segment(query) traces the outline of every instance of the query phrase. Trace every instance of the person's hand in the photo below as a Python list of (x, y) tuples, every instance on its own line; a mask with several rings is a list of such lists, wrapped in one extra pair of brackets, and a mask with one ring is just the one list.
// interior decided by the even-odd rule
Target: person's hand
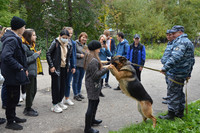
[(50, 68), (50, 72), (53, 73), (55, 72), (55, 67), (51, 67), (53, 68)]
[(28, 70), (25, 71), (26, 75), (27, 77), (29, 73), (28, 74)]
[(139, 71), (142, 71), (143, 69), (143, 67), (139, 67)]
[(84, 56), (84, 54), (79, 55), (81, 56), (82, 59)]
[(107, 51), (108, 48), (106, 44), (103, 44), (103, 46)]
[(74, 68), (71, 69), (72, 74), (74, 74), (76, 71), (76, 69)]
[(36, 52), (39, 56), (41, 54), (41, 50), (40, 50)]
[(108, 64), (108, 69), (113, 69), (114, 67), (114, 65), (110, 64), (109, 66)]
[(166, 75), (166, 72), (165, 71), (161, 69), (161, 71), (160, 72), (165, 75)]

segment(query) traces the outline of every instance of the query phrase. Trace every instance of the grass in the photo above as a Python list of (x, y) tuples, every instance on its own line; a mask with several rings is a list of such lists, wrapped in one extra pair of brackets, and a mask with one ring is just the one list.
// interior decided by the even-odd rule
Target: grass
[[(160, 44), (156, 44), (150, 45), (145, 45), (146, 53), (146, 58), (149, 59), (161, 59), (163, 55), (167, 44), (162, 44), (164, 43)], [(200, 47), (196, 47), (195, 50), (195, 56), (200, 56)]]
[[(138, 124), (132, 124), (118, 131), (111, 131), (108, 133), (200, 133), (200, 100), (197, 101), (192, 103), (188, 105), (188, 113), (187, 115), (185, 111), (185, 115), (181, 120), (180, 118), (176, 118), (175, 121), (166, 120), (162, 120), (158, 118), (157, 119), (157, 123), (156, 128), (153, 128), (151, 119), (146, 121), (148, 122), (142, 122)], [(160, 113), (158, 116), (161, 115)]]

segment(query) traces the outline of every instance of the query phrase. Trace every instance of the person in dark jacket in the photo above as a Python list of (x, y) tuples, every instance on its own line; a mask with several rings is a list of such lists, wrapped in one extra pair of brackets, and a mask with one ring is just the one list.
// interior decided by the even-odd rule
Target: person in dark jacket
[(136, 71), (137, 76), (140, 82), (141, 80), (141, 73), (143, 69), (142, 65), (143, 67), (145, 63), (146, 55), (145, 47), (144, 45), (140, 43), (140, 36), (137, 34), (135, 34), (133, 40), (134, 40), (133, 44), (130, 45), (128, 49), (127, 55), (127, 59), (131, 62), (142, 66), (138, 67), (140, 66), (135, 66), (133, 65)]
[(27, 58), (28, 70), (29, 74), (28, 76), (30, 80), (30, 83), (26, 85), (24, 85), (24, 88), (26, 92), (26, 106), (23, 113), (28, 116), (38, 116), (38, 112), (31, 108), (32, 106), (33, 101), (37, 91), (37, 74), (43, 74), (42, 69), (41, 61), (40, 60), (39, 55), (41, 54), (41, 50), (37, 51), (36, 51), (35, 47), (36, 37), (37, 39), (35, 31), (32, 29), (26, 29), (24, 33), (23, 34), (22, 40), (23, 44), (23, 48), (25, 49), (25, 53)]
[(97, 124), (96, 125), (102, 123), (102, 120), (96, 120), (95, 117), (97, 109), (99, 102), (99, 96), (101, 89), (101, 85), (100, 80), (101, 82), (101, 76), (108, 72), (108, 69), (103, 67), (101, 63), (101, 61), (98, 55), (100, 51), (101, 47), (101, 43), (99, 41), (93, 40), (88, 44), (89, 54), (86, 55), (84, 63), (84, 69), (86, 70), (85, 83), (87, 93), (88, 101), (88, 106), (87, 111), (85, 117), (85, 127), (84, 132), (87, 133), (99, 133), (99, 131), (92, 128), (91, 129), (91, 125)]
[(72, 52), (72, 47), (71, 43), (68, 43), (69, 32), (65, 29), (61, 31), (59, 37), (55, 39), (54, 40), (48, 50), (46, 54), (47, 61), (49, 66), (49, 74), (51, 75), (51, 79), (52, 83), (51, 82), (52, 100), (53, 106), (51, 109), (51, 111), (58, 113), (60, 113), (64, 110), (68, 108), (66, 107), (68, 106), (64, 105), (62, 100), (64, 96), (64, 92), (66, 83), (65, 84), (67, 70), (69, 66), (70, 57)]
[(27, 122), (26, 121), (26, 119), (21, 119), (17, 117), (16, 116), (16, 106), (18, 103), (20, 95), (20, 85), (22, 85), (28, 83), (28, 77), (27, 64), (26, 59), (25, 52), (22, 46), (22, 41), (20, 37), (24, 32), (26, 24), (24, 20), (18, 17), (14, 16), (11, 21), (11, 29), (13, 30), (7, 30), (3, 37), (2, 36), (1, 40), (3, 43), (3, 48), (1, 58), (1, 65), (2, 75), (3, 75), (5, 79), (5, 83), (7, 91), (7, 102), (6, 113), (7, 123), (6, 128), (16, 130), (22, 130), (23, 128), (22, 126), (17, 123)]

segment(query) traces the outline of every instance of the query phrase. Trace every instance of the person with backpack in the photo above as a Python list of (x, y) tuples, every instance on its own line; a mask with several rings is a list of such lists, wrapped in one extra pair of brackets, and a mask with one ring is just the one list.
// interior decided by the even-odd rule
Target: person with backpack
[(146, 55), (145, 47), (144, 45), (140, 43), (140, 36), (137, 34), (135, 34), (133, 39), (134, 41), (130, 46), (127, 53), (127, 56), (126, 56), (129, 61), (136, 64), (140, 65), (142, 66), (137, 66), (133, 65), (134, 69), (135, 68), (137, 76), (140, 82), (141, 80), (141, 73), (143, 69), (142, 65), (143, 67), (145, 63)]
[(52, 100), (53, 106), (51, 107), (51, 111), (56, 113), (60, 113), (64, 110), (67, 109), (67, 106), (63, 104), (64, 93), (66, 86), (65, 88), (66, 82), (67, 71), (69, 67), (69, 65), (70, 57), (72, 53), (72, 46), (68, 39), (69, 35), (69, 34), (68, 30), (64, 29), (60, 32), (59, 37), (53, 40), (53, 41), (46, 54), (47, 62), (49, 66), (49, 73), (51, 76), (51, 82)]

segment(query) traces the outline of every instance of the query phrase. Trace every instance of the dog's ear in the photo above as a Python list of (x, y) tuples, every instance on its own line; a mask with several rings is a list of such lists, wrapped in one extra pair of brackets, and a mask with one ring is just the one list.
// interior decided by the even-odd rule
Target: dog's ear
[(125, 57), (121, 56), (120, 58), (119, 56), (119, 61), (122, 62), (126, 62), (127, 60)]

